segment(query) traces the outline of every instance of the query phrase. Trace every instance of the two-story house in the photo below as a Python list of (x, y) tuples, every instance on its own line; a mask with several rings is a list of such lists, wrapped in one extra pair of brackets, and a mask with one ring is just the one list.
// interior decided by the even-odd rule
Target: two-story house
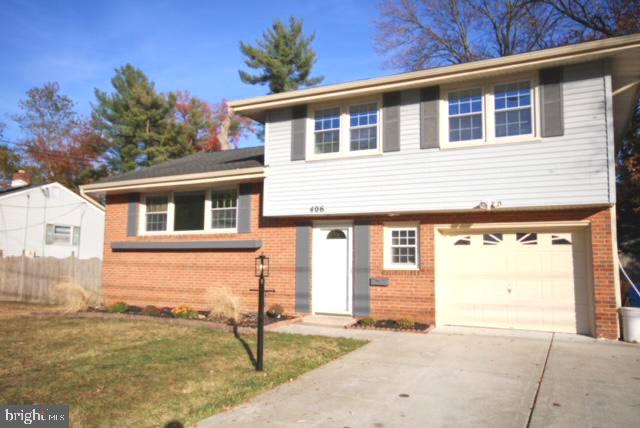
[(171, 305), (184, 303), (206, 308), (206, 291), (212, 287), (230, 287), (252, 309), (255, 305), (254, 258), (261, 253), (270, 257), (269, 300), (295, 312), (413, 319), (432, 323), (567, 332), (618, 338), (617, 309), (620, 305), (615, 223), (615, 153), (638, 97), (640, 74), (640, 36), (634, 35), (380, 78), (294, 91), (232, 102), (232, 109), (265, 124), (265, 147), (195, 155), (108, 179), (83, 189), (87, 192), (107, 194), (107, 205), (103, 288), (107, 302)]

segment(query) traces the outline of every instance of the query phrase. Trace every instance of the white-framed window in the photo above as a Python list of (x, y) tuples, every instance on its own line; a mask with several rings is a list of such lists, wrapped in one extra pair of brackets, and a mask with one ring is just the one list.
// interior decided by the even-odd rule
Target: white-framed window
[(384, 230), (384, 267), (388, 270), (415, 270), (419, 269), (419, 229), (417, 224), (404, 224), (394, 225), (385, 225)]
[(484, 121), (483, 102), (483, 94), (481, 88), (474, 88), (460, 91), (449, 92), (447, 97), (448, 109), (449, 137), (449, 142), (483, 140), (483, 125)]
[(212, 189), (189, 191), (179, 191), (161, 194), (149, 194), (143, 195), (141, 206), (141, 220), (138, 227), (142, 235), (168, 234), (218, 233), (237, 233), (237, 209), (238, 191), (237, 187)]
[(339, 106), (315, 111), (314, 120), (314, 154), (335, 153), (340, 151), (340, 118), (341, 114)]
[(524, 73), (509, 81), (502, 80), (486, 82), (471, 83), (463, 87), (457, 86), (443, 87), (441, 91), (444, 95), (440, 102), (440, 147), (450, 148), (520, 141), (529, 141), (539, 136), (538, 121), (536, 115), (538, 110), (537, 101), (537, 77)]
[(46, 234), (45, 241), (47, 245), (79, 245), (81, 227), (76, 226), (53, 224), (46, 224)]
[(237, 224), (237, 191), (234, 189), (229, 189), (227, 190), (214, 190), (211, 194), (211, 228), (216, 230), (235, 229)]
[(516, 83), (500, 85), (496, 85), (494, 91), (495, 131), (496, 138), (524, 135), (531, 135), (533, 131), (532, 102), (533, 96), (530, 82), (526, 81)]
[(380, 153), (381, 143), (381, 97), (345, 101), (339, 104), (317, 105), (310, 105), (309, 112), (307, 138), (307, 146), (308, 160), (313, 160), (346, 156), (357, 156)]
[(169, 195), (152, 195), (145, 197), (145, 205), (146, 209), (145, 214), (145, 230), (148, 232), (158, 232), (167, 231), (168, 227), (168, 219)]
[(378, 132), (378, 105), (375, 103), (369, 103), (367, 104), (353, 105), (349, 107), (350, 139), (350, 151), (369, 150), (374, 150), (377, 148)]

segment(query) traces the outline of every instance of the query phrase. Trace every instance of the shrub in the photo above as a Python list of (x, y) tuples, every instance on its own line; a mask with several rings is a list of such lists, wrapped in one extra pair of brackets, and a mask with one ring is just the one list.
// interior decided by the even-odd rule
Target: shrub
[(415, 321), (410, 319), (401, 319), (397, 321), (397, 324), (398, 328), (403, 329), (414, 329), (415, 327)]
[(157, 317), (161, 316), (162, 312), (161, 309), (155, 306), (151, 305), (148, 305), (143, 308), (142, 313), (143, 315)]
[(273, 304), (275, 305), (270, 306), (266, 313), (269, 317), (278, 319), (282, 317), (284, 314), (284, 310), (282, 306), (278, 304)]
[(108, 306), (108, 311), (112, 313), (126, 313), (128, 309), (128, 305), (126, 303), (122, 302), (117, 302), (109, 307)]
[(90, 293), (76, 283), (69, 280), (65, 281), (62, 281), (56, 284), (53, 289), (53, 296), (57, 304), (61, 306), (63, 311), (68, 313), (84, 311), (88, 309), (90, 300)]
[(176, 307), (171, 311), (171, 312), (174, 317), (177, 318), (190, 319), (194, 319), (198, 317), (198, 313), (192, 308), (186, 305), (180, 305)]
[(367, 327), (374, 327), (376, 324), (376, 320), (372, 317), (366, 317), (362, 319), (361, 320), (361, 325)]
[(238, 323), (241, 316), (241, 305), (240, 298), (227, 288), (216, 288), (207, 290), (206, 298), (210, 311), (209, 318), (215, 320), (223, 319), (232, 321), (234, 323)]

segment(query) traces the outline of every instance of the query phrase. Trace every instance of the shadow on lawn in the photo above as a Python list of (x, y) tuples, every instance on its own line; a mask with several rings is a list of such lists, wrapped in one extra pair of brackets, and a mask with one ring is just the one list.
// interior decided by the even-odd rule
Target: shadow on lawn
[(238, 327), (237, 323), (233, 323), (233, 333), (235, 338), (241, 343), (247, 354), (254, 368), (258, 367), (257, 366), (257, 362), (256, 358), (253, 353), (251, 348), (247, 342), (241, 337), (238, 331)]

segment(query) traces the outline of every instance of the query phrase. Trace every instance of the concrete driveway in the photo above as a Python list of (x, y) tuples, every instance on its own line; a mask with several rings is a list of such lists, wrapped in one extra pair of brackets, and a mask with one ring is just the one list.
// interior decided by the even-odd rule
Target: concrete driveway
[[(436, 426), (441, 427), (478, 426), (505, 427), (640, 426), (640, 346), (595, 340), (579, 336), (480, 329), (440, 328), (427, 335), (350, 331), (351, 336), (365, 336), (372, 339), (371, 343), (341, 359), (311, 372), (292, 382), (260, 396), (249, 402), (201, 422), (201, 427), (400, 427)], [(300, 325), (288, 326), (287, 331), (308, 334), (345, 335), (346, 330)]]

